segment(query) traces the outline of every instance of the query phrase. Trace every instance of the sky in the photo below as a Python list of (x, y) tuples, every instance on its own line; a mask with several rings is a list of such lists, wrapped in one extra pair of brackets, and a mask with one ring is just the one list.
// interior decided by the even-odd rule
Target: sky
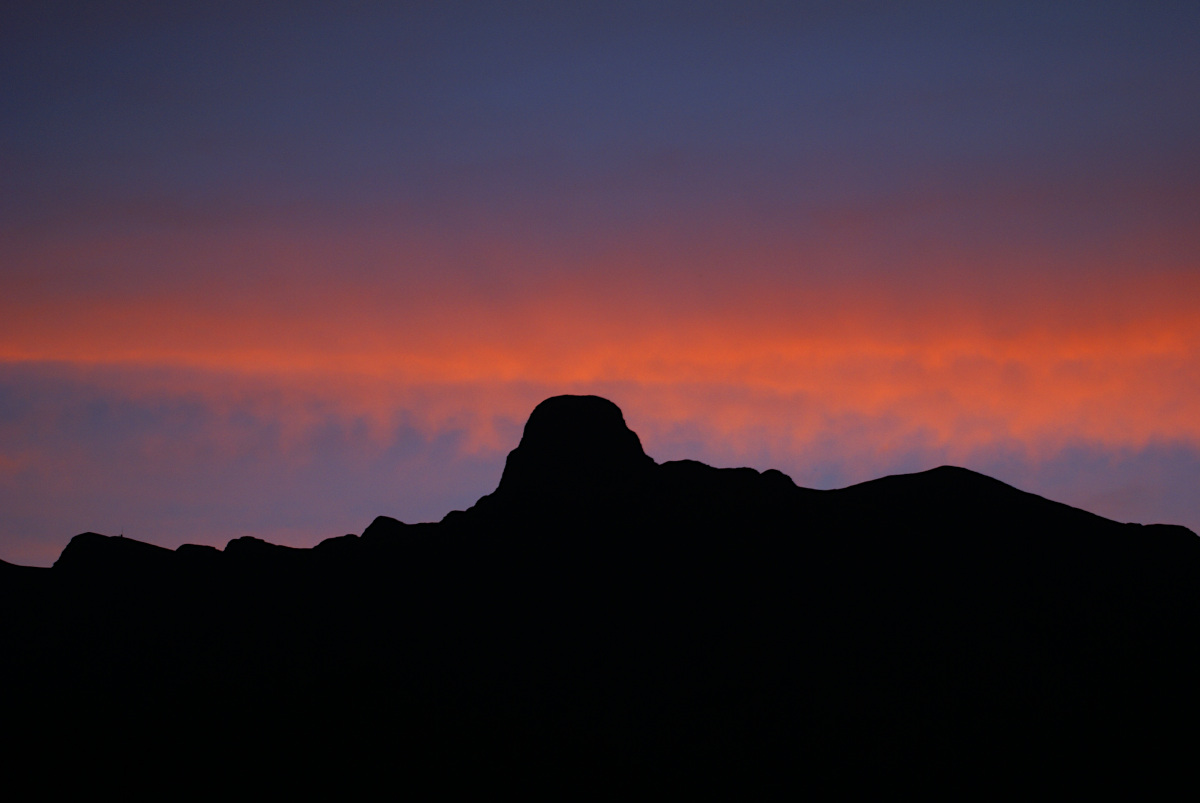
[(0, 561), (50, 566), (73, 534), (89, 530), (173, 546), (251, 536), (300, 547), (365, 528), (376, 515), (431, 522), (493, 490), (530, 410), (549, 395), (595, 392), (616, 402), (652, 457), (785, 470), (798, 484), (823, 489), (954, 463), (1116, 520), (1200, 525), (1200, 11), (1198, 3), (802, 3), (66, 3), (6, 2), (0, 20)]

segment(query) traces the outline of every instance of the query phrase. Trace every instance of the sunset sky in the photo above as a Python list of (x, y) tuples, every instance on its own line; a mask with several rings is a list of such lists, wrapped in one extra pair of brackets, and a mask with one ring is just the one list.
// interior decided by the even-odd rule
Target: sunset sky
[(618, 403), (651, 457), (781, 469), (803, 486), (827, 488), (952, 463), (1120, 521), (1180, 523), (1200, 532), (1200, 3), (742, 3), (353, 3), (341, 4), (12, 2), (0, 9), (0, 560), (50, 566), (72, 535), (90, 530), (174, 546), (251, 535), (299, 547), (363, 528), (378, 514), (432, 521), (492, 490), (534, 404), (556, 393), (598, 393)]

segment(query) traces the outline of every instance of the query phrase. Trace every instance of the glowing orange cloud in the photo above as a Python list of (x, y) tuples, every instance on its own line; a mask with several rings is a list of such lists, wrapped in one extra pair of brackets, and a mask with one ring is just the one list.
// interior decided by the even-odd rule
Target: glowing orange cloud
[(216, 241), (176, 234), (70, 241), (19, 252), (9, 294), (0, 301), (0, 361), (187, 368), (271, 384), (383, 423), (398, 405), (428, 417), (427, 425), (474, 410), (474, 442), (499, 446), (486, 421), (494, 416), (522, 417), (536, 399), (514, 387), (553, 392), (617, 386), (630, 397), (628, 408), (657, 422), (694, 421), (736, 443), (761, 426), (798, 445), (818, 437), (833, 417), (895, 422), (886, 438), (919, 437), (960, 449), (1010, 440), (1038, 453), (1075, 440), (1136, 447), (1158, 438), (1200, 442), (1200, 317), (1194, 313), (1200, 278), (1168, 243), (1145, 242), (1140, 263), (1110, 259), (1094, 269), (1068, 262), (972, 271), (980, 257), (926, 249), (927, 263), (914, 267), (911, 255), (894, 274), (868, 271), (854, 247), (839, 257), (829, 243), (808, 247), (780, 239), (742, 245), (717, 237), (715, 250), (649, 238), (583, 253), (540, 252), (529, 244), (484, 239), (454, 249), (411, 232), (296, 236), (257, 230)]

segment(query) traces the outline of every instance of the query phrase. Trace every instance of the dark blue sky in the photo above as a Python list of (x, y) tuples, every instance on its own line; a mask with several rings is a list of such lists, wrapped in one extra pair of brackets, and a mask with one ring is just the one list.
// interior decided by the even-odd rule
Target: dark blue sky
[(400, 204), (437, 217), (517, 206), (560, 225), (576, 215), (620, 227), (628, 214), (661, 212), (686, 218), (692, 205), (744, 203), (772, 214), (836, 200), (885, 202), (922, 185), (969, 196), (1005, 184), (1095, 183), (1113, 190), (1131, 182), (1195, 183), (1200, 166), (1194, 134), (1200, 125), (1200, 10), (1193, 4), (670, 4), (648, 10), (644, 4), (352, 4), (349, 9), (166, 4), (116, 11), (41, 2), (8, 14), (0, 28), (0, 103), (6, 227), (83, 213), (131, 224), (171, 209), (185, 219), (266, 209), (276, 214), (356, 214)]

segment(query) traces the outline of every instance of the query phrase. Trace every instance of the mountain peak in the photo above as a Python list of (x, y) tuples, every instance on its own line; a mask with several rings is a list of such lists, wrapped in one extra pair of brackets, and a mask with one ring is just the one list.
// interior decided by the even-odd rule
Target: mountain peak
[(549, 489), (560, 492), (582, 491), (589, 488), (606, 489), (626, 484), (644, 475), (655, 463), (644, 451), (637, 435), (627, 426), (620, 408), (609, 400), (596, 396), (563, 395), (546, 399), (533, 410), (527, 422), (519, 445), (509, 454), (498, 490), (504, 494), (538, 492)]

